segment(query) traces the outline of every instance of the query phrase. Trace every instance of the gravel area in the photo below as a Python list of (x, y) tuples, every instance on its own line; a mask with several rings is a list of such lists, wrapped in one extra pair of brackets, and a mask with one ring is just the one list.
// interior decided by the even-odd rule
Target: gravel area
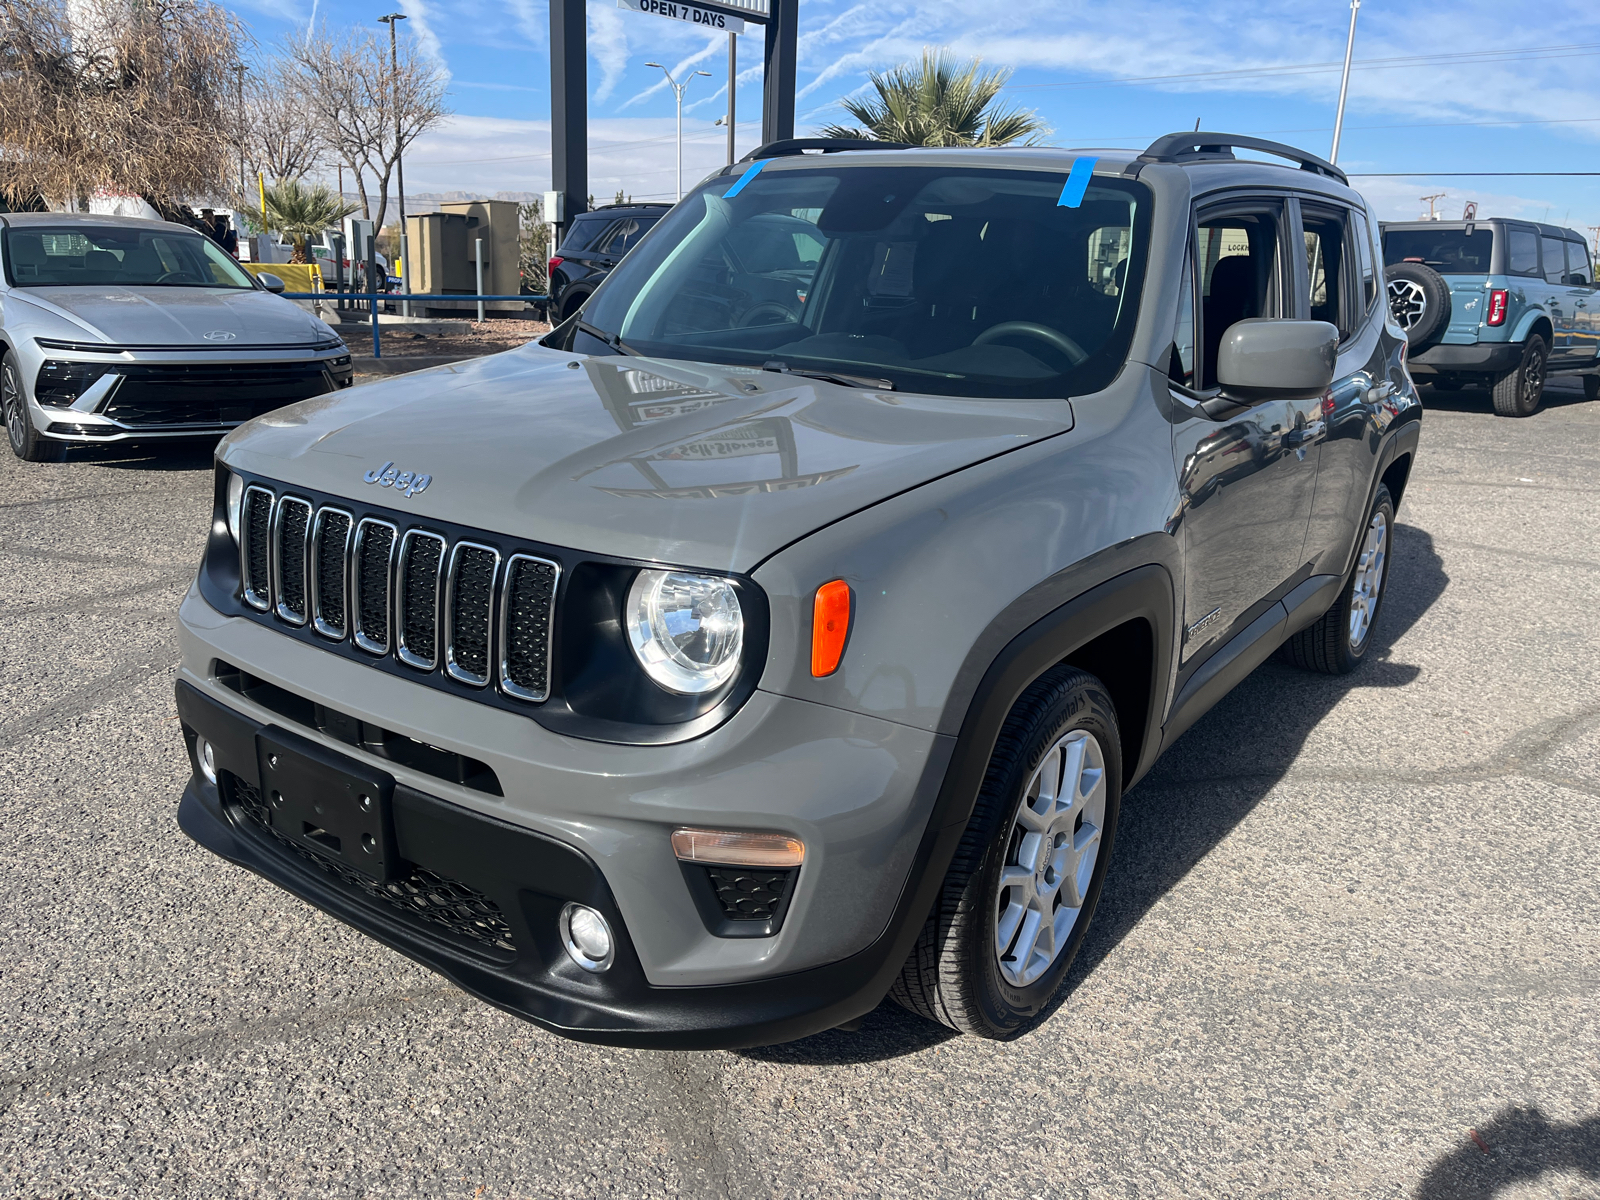
[[(860, 1029), (744, 1053), (673, 1054), (599, 1048), (563, 1041), (467, 997), (445, 981), (190, 843), (173, 819), (187, 770), (173, 707), (174, 611), (193, 574), (210, 514), (210, 448), (102, 449), (54, 466), (0, 459), (0, 1023), (0, 1196), (37, 1197), (972, 1197), (1593, 1197), (1600, 1193), (1600, 688), (1600, 406), (1561, 382), (1532, 419), (1496, 419), (1482, 390), (1428, 397), (1420, 459), (1398, 517), (1390, 589), (1369, 663), (1340, 680), (1266, 663), (1180, 741), (1126, 800), (1103, 904), (1062, 1004), (1042, 1028), (1008, 1045), (962, 1038), (885, 1004)], [(543, 330), (496, 321), (472, 339), (528, 338)]]

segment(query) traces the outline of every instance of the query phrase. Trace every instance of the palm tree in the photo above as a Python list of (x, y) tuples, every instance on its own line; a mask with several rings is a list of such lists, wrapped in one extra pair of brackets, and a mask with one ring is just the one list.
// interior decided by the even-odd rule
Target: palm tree
[(823, 137), (860, 138), (932, 146), (1000, 146), (1020, 141), (1027, 145), (1037, 144), (1039, 138), (1052, 131), (1033, 111), (996, 107), (995, 100), (1012, 73), (1005, 68), (982, 73), (979, 58), (958, 65), (943, 49), (923, 48), (921, 63), (905, 63), (884, 73), (872, 72), (869, 80), (878, 95), (861, 99), (844, 98), (839, 102), (860, 126), (829, 125), (820, 130)]
[(265, 210), (247, 202), (240, 206), (253, 223), (267, 231), (280, 233), (290, 240), (293, 247), (290, 262), (296, 264), (308, 263), (307, 244), (309, 238), (338, 223), (355, 211), (358, 205), (346, 203), (324, 184), (306, 185), (299, 179), (281, 179), (264, 189)]

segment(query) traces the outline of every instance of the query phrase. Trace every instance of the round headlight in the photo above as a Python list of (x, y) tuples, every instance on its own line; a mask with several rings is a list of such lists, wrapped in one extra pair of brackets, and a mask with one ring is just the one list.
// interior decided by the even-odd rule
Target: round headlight
[(227, 519), (229, 531), (234, 541), (238, 545), (240, 538), (242, 499), (245, 485), (242, 477), (230, 471), (227, 486)]
[(690, 695), (704, 694), (726, 684), (738, 669), (742, 647), (744, 622), (737, 594), (727, 579), (661, 570), (641, 570), (633, 582), (627, 598), (627, 629), (636, 657), (653, 680), (670, 691)]

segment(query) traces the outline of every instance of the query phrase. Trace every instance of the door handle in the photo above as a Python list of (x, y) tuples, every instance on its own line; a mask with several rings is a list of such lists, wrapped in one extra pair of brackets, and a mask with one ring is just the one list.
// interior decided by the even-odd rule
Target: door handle
[(1325, 421), (1320, 418), (1299, 429), (1291, 431), (1287, 434), (1285, 440), (1288, 445), (1299, 445), (1311, 442), (1325, 431)]
[(1580, 308), (1586, 308), (1586, 300), (1579, 300), (1575, 302), (1575, 307)]
[(1364, 402), (1368, 404), (1377, 404), (1394, 394), (1397, 389), (1394, 383), (1387, 380), (1365, 391)]

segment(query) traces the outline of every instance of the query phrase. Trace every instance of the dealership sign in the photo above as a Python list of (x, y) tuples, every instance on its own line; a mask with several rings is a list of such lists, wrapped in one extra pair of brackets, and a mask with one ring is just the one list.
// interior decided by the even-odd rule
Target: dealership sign
[(695, 4), (684, 3), (679, 0), (617, 0), (617, 8), (648, 14), (653, 14), (693, 25), (706, 30), (743, 33), (745, 28), (744, 19)]

